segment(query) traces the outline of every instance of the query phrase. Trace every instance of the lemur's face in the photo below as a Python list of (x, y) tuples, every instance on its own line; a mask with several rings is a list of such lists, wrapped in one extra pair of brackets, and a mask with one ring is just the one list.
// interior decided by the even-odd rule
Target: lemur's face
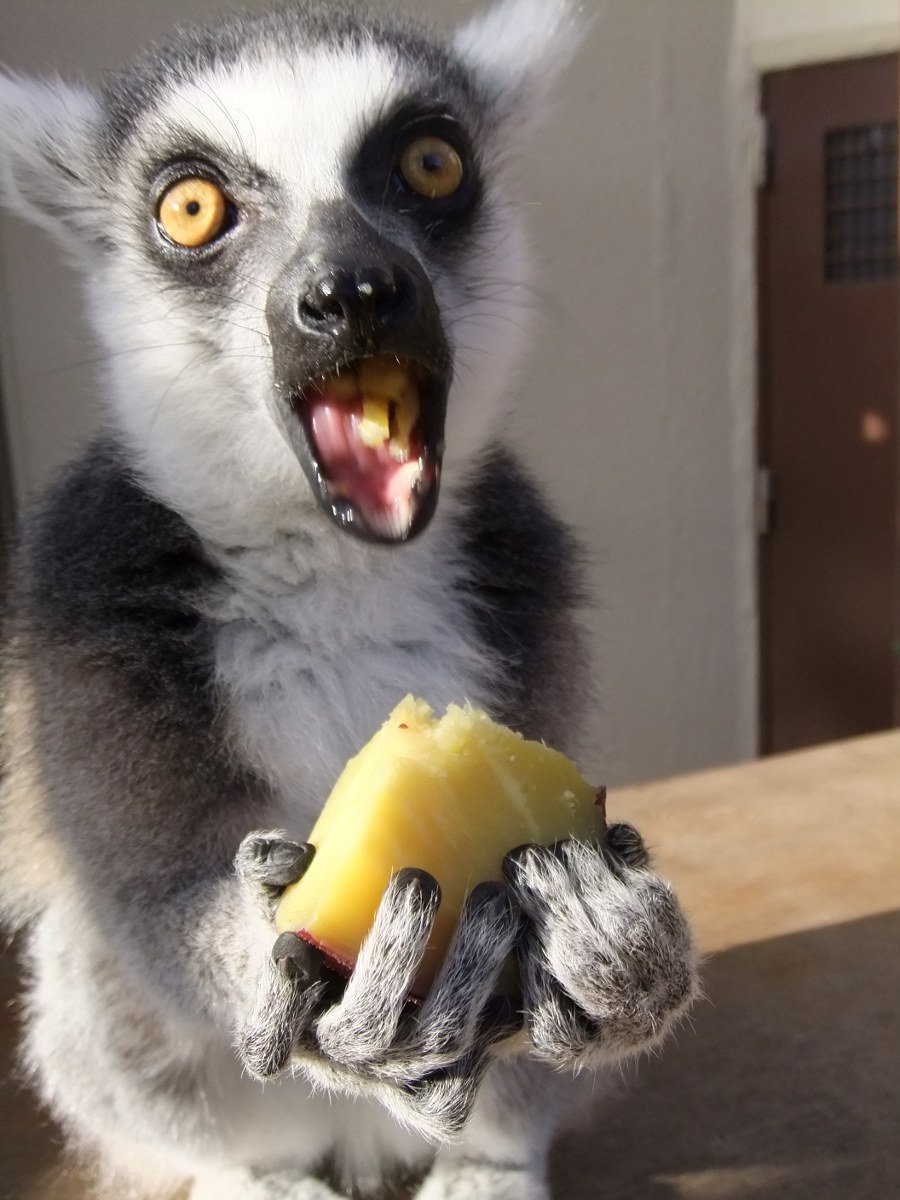
[(521, 0), (459, 36), (456, 50), (438, 47), (403, 29), (297, 6), (217, 32), (191, 35), (111, 81), (90, 120), (90, 152), (77, 163), (82, 223), (90, 230), (92, 306), (96, 324), (110, 351), (111, 392), (126, 436), (163, 492), (189, 496), (181, 475), (196, 469), (198, 490), (233, 475), (231, 492), (252, 507), (263, 493), (282, 509), (316, 503), (337, 526), (372, 541), (404, 542), (425, 528), (435, 510), (442, 473), (458, 475), (470, 465), (496, 425), (498, 401), (522, 339), (524, 266), (519, 216), (526, 193), (516, 192), (505, 166), (521, 119), (523, 68), (517, 74), (490, 43), (512, 21), (541, 19), (538, 0)]
[[(496, 238), (486, 232), (487, 183), (475, 145), (482, 142), (482, 111), (462, 80), (434, 79), (391, 46), (370, 44), (283, 50), (273, 45), (224, 65), (210, 65), (188, 81), (168, 82), (135, 123), (116, 173), (122, 207), (109, 215), (119, 252), (117, 292), (128, 294), (122, 272), (143, 281), (133, 318), (137, 329), (159, 342), (162, 328), (188, 351), (225, 366), (255, 423), (275, 426), (303, 469), (317, 500), (342, 528), (381, 542), (406, 540), (426, 526), (435, 508), (445, 445), (447, 405), (466, 308), (483, 303), (476, 283), (479, 271), (498, 265)], [(196, 403), (216, 408), (216, 391), (196, 392)]]

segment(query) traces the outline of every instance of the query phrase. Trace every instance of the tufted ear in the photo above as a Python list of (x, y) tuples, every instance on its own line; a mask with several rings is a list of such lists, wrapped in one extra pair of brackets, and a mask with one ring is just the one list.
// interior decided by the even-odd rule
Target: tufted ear
[(105, 205), (99, 184), (100, 171), (96, 149), (100, 119), (100, 104), (90, 91), (54, 81), (0, 74), (0, 199), (7, 207), (46, 229), (71, 247), (73, 233), (79, 243), (99, 239)]
[(537, 121), (554, 83), (569, 64), (584, 38), (588, 22), (567, 0), (502, 0), (498, 4), (460, 28), (453, 39), (455, 48), (505, 115), (520, 119), (529, 126)]

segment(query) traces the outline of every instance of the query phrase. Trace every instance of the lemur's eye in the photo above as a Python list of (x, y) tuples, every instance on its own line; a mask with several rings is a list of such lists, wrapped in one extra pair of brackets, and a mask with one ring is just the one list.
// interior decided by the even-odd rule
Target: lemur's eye
[(161, 229), (172, 242), (188, 248), (195, 248), (207, 245), (224, 231), (229, 217), (228, 201), (220, 188), (212, 181), (197, 176), (178, 180), (165, 191), (159, 203), (157, 218)]
[(419, 136), (410, 141), (402, 152), (399, 161), (400, 172), (407, 185), (420, 195), (432, 200), (445, 198), (456, 192), (463, 181), (465, 172), (461, 157), (451, 144), (441, 138), (433, 136)]

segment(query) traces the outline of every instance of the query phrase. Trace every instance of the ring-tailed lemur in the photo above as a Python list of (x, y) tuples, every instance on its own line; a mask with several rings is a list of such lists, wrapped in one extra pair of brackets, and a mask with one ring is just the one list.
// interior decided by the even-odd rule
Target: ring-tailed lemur
[[(419, 1180), (419, 1200), (538, 1200), (546, 1195), (545, 1160), (558, 1100), (574, 1067), (597, 1066), (657, 1042), (687, 1005), (695, 988), (695, 959), (681, 911), (630, 827), (614, 826), (601, 843), (522, 848), (505, 862), (506, 880), (475, 889), (444, 970), (421, 1008), (403, 1003), (438, 900), (432, 880), (413, 869), (396, 874), (349, 984), (339, 985), (290, 938), (273, 941), (272, 902), (310, 857), (302, 842), (340, 769), (407, 691), (440, 707), (467, 697), (529, 734), (572, 751), (583, 706), (585, 671), (575, 612), (580, 587), (573, 542), (503, 445), (501, 397), (520, 352), (525, 259), (515, 162), (572, 38), (571, 18), (558, 2), (511, 0), (441, 43), (406, 22), (369, 17), (343, 6), (299, 3), (185, 33), (93, 92), (17, 78), (0, 80), (3, 191), (10, 206), (49, 229), (85, 263), (89, 311), (104, 348), (105, 431), (39, 503), (22, 534), (8, 626), (2, 888), (7, 918), (28, 931), (27, 1057), (44, 1097), (76, 1143), (113, 1177), (155, 1194), (190, 1179), (193, 1200), (324, 1200), (340, 1191), (374, 1196), (400, 1178)], [(394, 375), (390, 402), (367, 412), (366, 371)], [(501, 966), (515, 944), (523, 995), (495, 996)]]

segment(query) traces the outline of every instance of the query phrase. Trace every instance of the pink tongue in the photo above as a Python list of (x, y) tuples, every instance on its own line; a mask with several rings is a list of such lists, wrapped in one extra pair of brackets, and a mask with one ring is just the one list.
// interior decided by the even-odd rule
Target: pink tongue
[(411, 489), (419, 473), (417, 461), (401, 463), (394, 458), (387, 446), (372, 448), (364, 444), (356, 430), (359, 415), (353, 406), (323, 398), (310, 401), (309, 408), (311, 430), (319, 463), (333, 490), (370, 509), (392, 512), (399, 503), (409, 502)]

